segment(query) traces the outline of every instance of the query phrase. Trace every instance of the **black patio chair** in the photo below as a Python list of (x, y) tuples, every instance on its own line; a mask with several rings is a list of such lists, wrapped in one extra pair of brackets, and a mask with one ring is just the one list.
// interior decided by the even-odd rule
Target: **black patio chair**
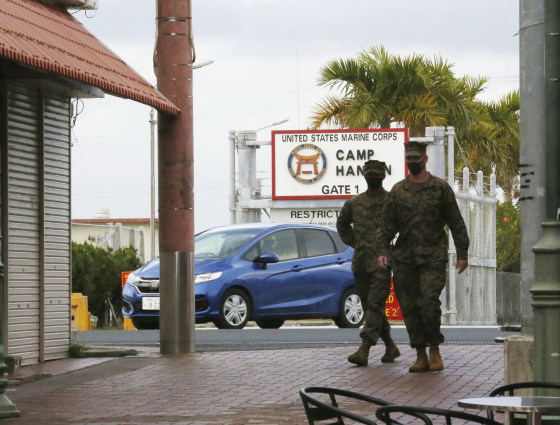
[[(442, 422), (441, 419), (444, 418), (446, 425), (452, 425), (454, 421), (461, 424), (468, 423), (476, 423), (484, 425), (503, 425), (486, 417), (472, 414), (461, 411), (457, 411), (439, 408), (404, 405), (388, 405), (379, 408), (376, 412), (376, 417), (381, 421), (388, 425), (394, 424), (396, 422), (393, 418), (397, 416), (405, 423), (409, 424), (422, 422), (426, 425), (433, 425), (433, 418), (438, 424)], [(405, 415), (411, 416), (417, 419), (411, 421), (400, 418)]]
[[(354, 413), (348, 410), (348, 405), (351, 404), (353, 408), (360, 402), (368, 403), (367, 407), (373, 414), (377, 406), (386, 406), (393, 403), (363, 394), (345, 390), (329, 387), (309, 386), (301, 389), (299, 393), (303, 403), (309, 424), (313, 425), (321, 421), (331, 420), (324, 425), (344, 425), (344, 418), (360, 423), (370, 425), (376, 425), (375, 421), (357, 413)], [(317, 397), (319, 394), (323, 394), (322, 398)], [(392, 425), (400, 425), (397, 422)]]
[[(533, 395), (538, 395), (547, 389), (554, 389), (558, 390), (556, 396), (560, 396), (560, 383), (533, 381), (525, 381), (527, 382), (522, 382), (507, 384), (496, 387), (489, 392), (488, 396), (492, 397), (499, 396), (519, 396), (527, 392), (520, 393), (520, 390), (532, 390)], [(509, 425), (524, 425), (527, 421), (527, 416), (525, 413), (509, 412)], [(543, 416), (541, 421), (543, 425), (560, 425), (560, 417), (556, 416)], [(487, 418), (494, 419), (495, 414), (493, 411), (487, 410)]]

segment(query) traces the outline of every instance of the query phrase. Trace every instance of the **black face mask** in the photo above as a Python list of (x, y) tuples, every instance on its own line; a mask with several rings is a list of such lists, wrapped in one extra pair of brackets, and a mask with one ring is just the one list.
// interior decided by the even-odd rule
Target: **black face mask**
[(382, 185), (383, 179), (379, 178), (371, 177), (366, 177), (365, 179), (367, 183), (369, 189), (376, 189), (380, 187)]
[(407, 166), (411, 174), (416, 175), (420, 173), (424, 168), (424, 162), (407, 162)]

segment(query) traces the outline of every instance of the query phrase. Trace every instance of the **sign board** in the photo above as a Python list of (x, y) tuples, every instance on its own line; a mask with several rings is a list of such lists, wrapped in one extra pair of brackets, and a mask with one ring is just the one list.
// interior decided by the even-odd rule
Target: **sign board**
[(408, 141), (408, 129), (360, 129), (358, 130), (292, 130), (272, 131), (272, 200), (291, 199), (347, 199), (365, 191), (367, 187), (363, 174), (363, 167), (366, 160), (384, 161), (387, 166), (384, 186), (387, 191), (397, 182), (405, 178), (404, 142)]
[(287, 223), (297, 223), (322, 225), (332, 227), (336, 227), (336, 221), (341, 209), (339, 208), (270, 208), (270, 222)]

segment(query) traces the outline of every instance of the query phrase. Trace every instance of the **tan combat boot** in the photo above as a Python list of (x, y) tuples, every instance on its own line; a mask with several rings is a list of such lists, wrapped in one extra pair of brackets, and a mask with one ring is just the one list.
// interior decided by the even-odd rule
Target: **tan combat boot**
[(359, 366), (368, 366), (368, 358), (371, 345), (363, 340), (361, 344), (356, 352), (352, 354), (348, 357), (348, 361)]
[(424, 372), (429, 370), (429, 364), (425, 346), (420, 348), (416, 348), (417, 354), (417, 358), (414, 364), (409, 367), (409, 372), (413, 373), (420, 372)]
[(440, 371), (444, 369), (442, 358), (441, 358), (438, 345), (430, 345), (429, 350), (429, 371)]
[(384, 354), (381, 359), (381, 362), (386, 363), (394, 362), (396, 358), (400, 356), (400, 352), (398, 348), (392, 339), (388, 339), (385, 343), (386, 349)]

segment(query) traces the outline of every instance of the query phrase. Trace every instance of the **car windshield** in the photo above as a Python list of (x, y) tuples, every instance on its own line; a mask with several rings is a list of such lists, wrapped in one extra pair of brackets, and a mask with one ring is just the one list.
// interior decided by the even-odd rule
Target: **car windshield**
[(195, 259), (216, 259), (229, 257), (236, 253), (262, 230), (256, 229), (228, 229), (230, 230), (204, 232), (195, 236)]

